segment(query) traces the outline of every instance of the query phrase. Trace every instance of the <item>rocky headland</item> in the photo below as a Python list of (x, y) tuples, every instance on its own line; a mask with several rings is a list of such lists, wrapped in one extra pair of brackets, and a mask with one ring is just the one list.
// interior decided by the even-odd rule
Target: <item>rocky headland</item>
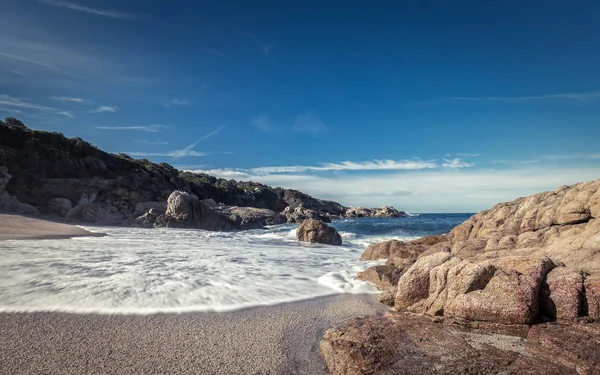
[(383, 291), (379, 299), (392, 307), (385, 315), (356, 318), (326, 332), (319, 348), (331, 374), (600, 374), (600, 264), (600, 179), (559, 188), (494, 206), (473, 216), (447, 234), (426, 237), (410, 242), (392, 241), (371, 245), (362, 255), (361, 260), (387, 259), (385, 265), (375, 266), (359, 274), (359, 278), (370, 281)]
[(61, 133), (31, 130), (17, 119), (9, 118), (0, 122), (0, 212), (45, 217), (77, 223), (113, 226), (170, 227), (218, 230), (253, 229), (286, 222), (299, 223), (308, 218), (328, 222), (333, 218), (354, 217), (402, 217), (405, 213), (388, 206), (379, 208), (347, 207), (336, 202), (318, 199), (298, 191), (264, 185), (259, 183), (220, 179), (209, 175), (178, 170), (167, 163), (153, 163), (146, 159), (134, 159), (124, 154), (113, 154), (102, 151), (80, 138), (66, 138)]

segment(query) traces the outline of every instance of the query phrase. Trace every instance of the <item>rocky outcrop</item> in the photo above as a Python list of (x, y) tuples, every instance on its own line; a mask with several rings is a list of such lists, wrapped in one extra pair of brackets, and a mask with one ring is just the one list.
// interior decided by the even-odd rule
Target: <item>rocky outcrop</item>
[(307, 209), (301, 206), (298, 206), (292, 209), (291, 206), (287, 206), (282, 213), (285, 217), (287, 222), (292, 223), (300, 223), (307, 219), (314, 219), (319, 220), (325, 222), (330, 222), (331, 220), (329, 216), (324, 214), (321, 214), (316, 211), (311, 209)]
[[(153, 224), (156, 227), (186, 228), (201, 229), (213, 231), (227, 231), (235, 228), (227, 217), (218, 212), (216, 212), (194, 195), (183, 191), (174, 191), (169, 197), (167, 201), (167, 208), (165, 213), (157, 216)], [(146, 220), (151, 220), (152, 211), (146, 215)]]
[[(79, 204), (97, 205), (98, 215), (94, 215), (105, 224), (120, 217), (119, 225), (132, 224), (136, 217), (143, 215), (147, 210), (131, 217), (136, 210), (136, 204), (147, 202), (164, 202), (173, 191), (180, 190), (196, 195), (202, 200), (210, 199), (228, 206), (247, 207), (272, 210), (279, 213), (289, 206), (293, 209), (300, 206), (323, 214), (341, 215), (345, 208), (338, 203), (314, 198), (297, 191), (271, 187), (258, 183), (219, 179), (205, 174), (180, 171), (165, 163), (153, 163), (145, 159), (134, 159), (124, 154), (112, 154), (104, 152), (79, 138), (65, 138), (62, 134), (28, 129), (20, 120), (9, 118), (0, 122), (0, 164), (10, 168), (10, 174), (14, 177), (6, 186), (6, 191), (22, 203), (37, 207), (44, 213), (57, 214), (56, 205), (49, 206), (53, 199), (59, 198), (71, 200), (74, 209)], [(69, 216), (74, 219), (79, 217), (78, 212), (90, 209), (81, 208)], [(84, 202), (80, 202), (85, 195), (94, 198)]]
[[(409, 242), (391, 241), (370, 246), (360, 258), (364, 260), (387, 258), (385, 271), (378, 266), (362, 273), (362, 278), (373, 282), (384, 291), (381, 301), (392, 305), (402, 319), (397, 320), (379, 317), (352, 321), (326, 334), (320, 348), (331, 372), (337, 374), (399, 373), (538, 373), (541, 367), (545, 373), (568, 373), (591, 374), (600, 373), (599, 360), (594, 346), (600, 336), (600, 180), (568, 186), (501, 204), (473, 216), (446, 235), (432, 236)], [(464, 346), (464, 338), (473, 335), (473, 328), (490, 335), (491, 329), (520, 334), (526, 338), (521, 349), (529, 356), (518, 356), (504, 362), (485, 362), (495, 356), (483, 346)], [(405, 322), (413, 317), (461, 325), (468, 330), (443, 345), (448, 329), (447, 325), (418, 323), (425, 334), (416, 341), (412, 326)], [(462, 350), (468, 352), (473, 349), (478, 361), (469, 368), (464, 367), (468, 359), (452, 360)], [(382, 275), (399, 275), (395, 286)], [(421, 358), (424, 367), (417, 369), (417, 362), (411, 362), (411, 358)], [(559, 325), (542, 324), (548, 321), (557, 321)], [(451, 360), (437, 361), (443, 356)], [(479, 369), (482, 358), (485, 366)]]
[(570, 375), (593, 374), (599, 373), (597, 344), (600, 337), (598, 330), (584, 325), (562, 329), (557, 326), (547, 324), (536, 326), (522, 337), (496, 333), (497, 327), (480, 325), (477, 329), (453, 321), (433, 320), (411, 314), (389, 313), (385, 316), (364, 317), (351, 319), (338, 327), (327, 331), (319, 346), (329, 372), (335, 375), (360, 375), (369, 374), (392, 375), (430, 374), (445, 375), (463, 374)]
[(7, 213), (12, 213), (25, 215), (36, 216), (40, 214), (38, 209), (30, 205), (20, 202), (16, 197), (12, 196), (6, 191), (6, 187), (12, 177), (8, 172), (8, 168), (0, 165), (0, 212)]
[(356, 207), (352, 206), (352, 207), (347, 208), (344, 214), (344, 217), (351, 218), (375, 217), (382, 218), (387, 218), (402, 217), (407, 214), (403, 211), (399, 211), (393, 207), (389, 206), (383, 206), (378, 208), (374, 208)]
[(261, 229), (267, 226), (286, 223), (287, 221), (284, 215), (268, 209), (262, 209), (250, 207), (246, 207), (214, 206), (213, 209), (228, 218), (235, 228), (242, 229)]
[(335, 228), (328, 226), (327, 224), (315, 219), (307, 219), (301, 223), (296, 233), (296, 236), (299, 241), (314, 243), (319, 243), (340, 246), (342, 243), (342, 239)]
[[(473, 216), (446, 235), (432, 236), (409, 242), (393, 241), (372, 245), (361, 256), (361, 260), (388, 259), (387, 265), (417, 260), (399, 279), (394, 308), (429, 315), (442, 315), (453, 318), (511, 324), (530, 324), (541, 318), (555, 320), (571, 320), (585, 316), (596, 319), (597, 303), (595, 281), (600, 272), (600, 223), (596, 218), (600, 213), (600, 180), (565, 187), (502, 204)], [(590, 280), (590, 289), (586, 289), (586, 279)]]

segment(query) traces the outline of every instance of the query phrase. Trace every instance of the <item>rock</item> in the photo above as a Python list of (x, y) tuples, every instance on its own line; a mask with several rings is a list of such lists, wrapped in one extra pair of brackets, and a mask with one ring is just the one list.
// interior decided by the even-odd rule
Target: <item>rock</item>
[(372, 217), (387, 218), (402, 217), (407, 214), (403, 211), (399, 211), (393, 207), (389, 206), (384, 206), (377, 208), (369, 208), (352, 206), (346, 209), (344, 216), (348, 218), (355, 218)]
[(40, 215), (39, 210), (35, 207), (31, 205), (24, 203), (20, 202), (16, 197), (10, 195), (6, 190), (8, 184), (12, 177), (8, 172), (8, 168), (0, 165), (0, 212), (18, 214), (32, 216), (36, 216)]
[(428, 297), (429, 293), (430, 279), (430, 272), (436, 267), (451, 259), (452, 255), (448, 253), (436, 253), (418, 260), (400, 277), (398, 284), (398, 291), (395, 300), (395, 308), (399, 310), (409, 307), (423, 299)]
[(395, 266), (389, 265), (379, 265), (368, 268), (367, 270), (358, 273), (357, 278), (361, 280), (368, 281), (376, 285), (380, 289), (384, 290), (397, 287), (399, 279), (403, 272), (403, 268), (399, 268)]
[(166, 212), (167, 206), (167, 202), (141, 202), (136, 205), (134, 211), (132, 215), (134, 219), (145, 214), (152, 209), (161, 214)]
[(197, 196), (183, 191), (174, 191), (169, 197), (167, 201), (167, 209), (165, 214), (159, 215), (154, 222), (154, 226), (159, 227), (190, 228), (201, 229), (213, 231), (225, 231), (234, 229), (233, 224), (223, 215), (213, 210), (203, 202), (199, 200)]
[(597, 324), (579, 324), (571, 325), (545, 324), (532, 326), (527, 336), (526, 349), (529, 354), (537, 358), (544, 360), (548, 363), (557, 363), (576, 370), (578, 374), (600, 374), (600, 352), (597, 350), (600, 345), (600, 326)]
[(152, 228), (160, 215), (164, 214), (164, 211), (156, 210), (158, 209), (150, 208), (145, 214), (140, 216), (135, 219), (132, 225), (135, 227), (148, 228)]
[(414, 259), (418, 258), (421, 253), (427, 249), (427, 247), (418, 243), (408, 242), (409, 243), (397, 240), (392, 240), (379, 243), (371, 244), (361, 256), (360, 259), (362, 261), (395, 258), (410, 258)]
[(540, 299), (541, 314), (552, 320), (574, 320), (580, 316), (584, 316), (582, 302), (584, 299), (584, 279), (581, 271), (576, 271), (563, 267), (557, 267), (548, 273), (542, 287)]
[(53, 198), (49, 200), (48, 205), (49, 210), (64, 218), (67, 214), (73, 207), (72, 208), (72, 203), (69, 199), (63, 198)]
[(326, 215), (319, 214), (317, 211), (311, 209), (307, 209), (301, 206), (298, 206), (292, 209), (291, 206), (287, 206), (282, 213), (286, 218), (287, 222), (292, 223), (300, 223), (307, 219), (314, 219), (319, 220), (325, 222), (331, 222), (330, 218)]
[(328, 371), (335, 375), (360, 375), (369, 374), (392, 375), (433, 374), (443, 375), (464, 374), (472, 374), (575, 375), (579, 373), (572, 367), (536, 356), (532, 357), (525, 352), (525, 343), (522, 338), (484, 332), (459, 326), (442, 324), (414, 315), (402, 314), (395, 318), (385, 316), (354, 318), (333, 329), (328, 330), (319, 344), (319, 349), (325, 361)]
[(302, 222), (297, 230), (296, 235), (298, 241), (336, 245), (338, 246), (342, 244), (342, 238), (334, 228), (318, 220), (312, 219), (307, 219)]
[(220, 207), (213, 207), (213, 209), (227, 217), (233, 223), (234, 227), (241, 229), (261, 229), (266, 226), (286, 223), (286, 218), (281, 214), (271, 210), (248, 207), (236, 207), (222, 206)]

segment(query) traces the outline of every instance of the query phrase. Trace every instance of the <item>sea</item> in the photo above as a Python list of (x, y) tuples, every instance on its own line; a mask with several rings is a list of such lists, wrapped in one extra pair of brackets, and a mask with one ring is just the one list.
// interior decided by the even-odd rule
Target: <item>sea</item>
[(409, 240), (424, 236), (445, 233), (468, 218), (471, 214), (411, 214), (401, 218), (360, 218), (334, 220), (331, 224), (342, 236), (343, 246), (334, 246), (297, 242), (295, 236), (297, 225), (289, 224), (272, 226), (265, 229), (229, 232), (174, 229), (146, 229), (115, 227), (83, 227), (93, 232), (105, 232), (106, 237), (86, 237), (58, 240), (0, 241), (0, 312), (56, 311), (80, 313), (143, 314), (201, 311), (228, 311), (254, 306), (269, 305), (345, 293), (357, 294), (378, 292), (371, 284), (357, 279), (356, 274), (370, 266), (384, 262), (360, 262), (359, 257), (370, 244), (392, 239)]

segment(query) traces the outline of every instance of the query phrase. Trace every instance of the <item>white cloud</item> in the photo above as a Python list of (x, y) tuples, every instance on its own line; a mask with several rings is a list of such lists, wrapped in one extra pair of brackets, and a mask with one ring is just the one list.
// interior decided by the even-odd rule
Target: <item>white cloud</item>
[(280, 129), (274, 125), (266, 115), (255, 116), (251, 121), (251, 125), (258, 131), (264, 133), (270, 134), (274, 134), (279, 133)]
[(378, 160), (357, 162), (347, 161), (336, 163), (322, 163), (316, 166), (282, 166), (264, 167), (252, 168), (247, 171), (256, 174), (287, 173), (296, 173), (312, 171), (358, 171), (381, 170), (414, 170), (436, 168), (437, 164), (433, 162), (416, 159), (411, 160), (402, 160), (398, 161), (390, 160)]
[(189, 106), (191, 103), (187, 100), (177, 98), (173, 98), (173, 99), (163, 105), (167, 108), (170, 108), (174, 106)]
[(149, 125), (145, 126), (98, 126), (95, 128), (102, 130), (125, 130), (140, 131), (156, 133), (160, 132), (164, 129), (168, 128), (168, 126), (164, 125)]
[(95, 8), (92, 8), (77, 4), (63, 1), (55, 0), (36, 0), (40, 3), (72, 10), (101, 16), (111, 18), (119, 19), (123, 19), (134, 18), (134, 16), (129, 14), (108, 10), (104, 10)]
[(468, 163), (464, 161), (460, 158), (455, 158), (451, 159), (444, 159), (444, 163), (442, 165), (443, 167), (450, 168), (465, 168), (472, 167), (472, 164)]
[(334, 175), (320, 176), (305, 174), (254, 174), (250, 171), (214, 169), (197, 171), (211, 174), (218, 177), (257, 181), (274, 186), (296, 189), (320, 198), (334, 200), (346, 205), (380, 206), (389, 205), (411, 212), (477, 212), (491, 207), (497, 203), (514, 199), (543, 191), (552, 190), (561, 185), (596, 179), (600, 174), (600, 167), (587, 167), (558, 169), (545, 166), (524, 166), (511, 170), (477, 169), (442, 169), (385, 173)]
[(98, 113), (109, 112), (114, 113), (118, 111), (118, 107), (114, 106), (101, 106), (97, 108), (90, 111), (93, 113)]
[(4, 108), (0, 107), (0, 112), (13, 113), (23, 113), (23, 111), (15, 109), (8, 108)]
[(29, 109), (34, 111), (38, 111), (50, 113), (59, 114), (68, 117), (74, 117), (70, 112), (60, 109), (46, 106), (35, 103), (3, 94), (0, 94), (0, 105), (10, 108), (18, 108), (18, 110), (25, 109)]
[(36, 65), (44, 68), (47, 69), (59, 72), (61, 70), (50, 64), (30, 58), (22, 56), (4, 52), (0, 51), (0, 57), (2, 57), (22, 62), (24, 62)]
[(82, 103), (86, 102), (86, 100), (81, 98), (71, 97), (66, 97), (52, 96), (54, 97), (50, 97), (50, 99), (58, 101), (62, 101), (78, 103)]
[(317, 134), (322, 133), (328, 130), (328, 126), (319, 119), (315, 114), (308, 112), (297, 116), (295, 125), (291, 129), (296, 132), (311, 134)]
[(206, 154), (202, 152), (199, 152), (191, 150), (187, 150), (177, 150), (169, 152), (162, 153), (142, 152), (124, 152), (131, 156), (144, 157), (157, 156), (179, 158), (183, 157), (198, 156), (205, 156)]
[(151, 156), (162, 157), (171, 157), (174, 159), (178, 159), (184, 157), (195, 157), (204, 156), (207, 154), (204, 152), (194, 151), (194, 148), (201, 142), (217, 134), (227, 126), (221, 126), (208, 133), (200, 138), (195, 142), (181, 149), (167, 152), (127, 152), (125, 153), (132, 156), (147, 157)]

